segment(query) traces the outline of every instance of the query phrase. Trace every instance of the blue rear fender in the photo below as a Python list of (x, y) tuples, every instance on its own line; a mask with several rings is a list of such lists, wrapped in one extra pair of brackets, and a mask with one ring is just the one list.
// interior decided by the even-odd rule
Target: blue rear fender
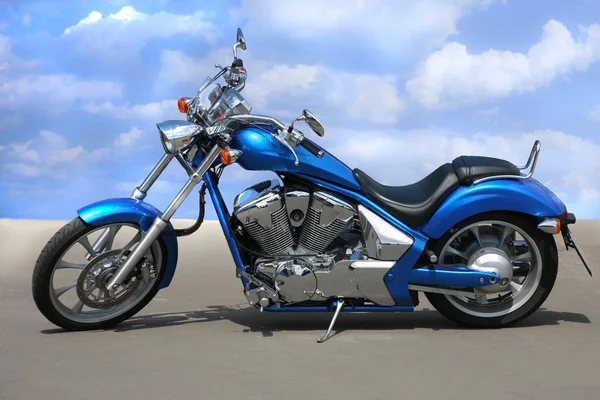
[[(138, 225), (144, 232), (148, 230), (157, 216), (163, 214), (157, 209), (148, 203), (130, 198), (113, 198), (99, 201), (77, 210), (78, 216), (86, 223), (93, 226), (99, 226), (116, 223), (132, 223)], [(178, 244), (176, 236), (166, 235), (161, 235), (162, 240), (164, 241), (166, 253), (166, 270), (159, 287), (161, 289), (168, 287), (174, 275), (178, 257)], [(173, 230), (173, 227), (169, 221), (165, 231)]]
[(461, 186), (451, 193), (428, 222), (418, 229), (431, 238), (440, 238), (444, 233), (463, 220), (478, 214), (495, 211), (509, 211), (522, 213), (537, 217), (554, 217), (562, 215), (566, 210), (565, 206), (555, 194), (536, 180), (531, 178), (523, 180), (503, 179), (493, 180), (470, 186)]

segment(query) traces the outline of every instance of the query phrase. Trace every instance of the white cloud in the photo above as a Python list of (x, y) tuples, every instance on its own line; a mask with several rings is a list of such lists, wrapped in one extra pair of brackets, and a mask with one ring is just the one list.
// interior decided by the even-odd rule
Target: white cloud
[(25, 109), (30, 113), (40, 113), (46, 115), (55, 115), (65, 111), (75, 102), (79, 100), (87, 100), (111, 98), (120, 98), (122, 94), (122, 84), (103, 80), (86, 80), (70, 74), (34, 74), (33, 67), (37, 63), (21, 60), (12, 53), (10, 41), (0, 34), (0, 66), (3, 66), (3, 72), (0, 76), (0, 109), (16, 110), (20, 111)]
[[(337, 117), (387, 124), (396, 123), (404, 110), (404, 102), (400, 97), (396, 87), (396, 77), (392, 75), (379, 75), (343, 72), (316, 65), (297, 65), (292, 67), (285, 65), (274, 65), (264, 71), (247, 83), (244, 94), (257, 109), (261, 109), (260, 113), (265, 113), (264, 109), (275, 110), (287, 116), (300, 113), (301, 109), (310, 104), (318, 105), (321, 113)], [(282, 103), (289, 112), (282, 110)]]
[(73, 30), (74, 29), (83, 25), (89, 25), (97, 22), (101, 20), (103, 15), (99, 12), (97, 11), (93, 11), (89, 13), (87, 17), (81, 20), (74, 26), (69, 27), (65, 29), (63, 34), (66, 35), (70, 34)]
[[(421, 179), (443, 163), (451, 162), (455, 157), (462, 155), (479, 155), (506, 159), (518, 165), (524, 165), (535, 140), (541, 140), (542, 148), (534, 174), (534, 178), (546, 185), (564, 202), (571, 211), (590, 217), (600, 214), (600, 157), (600, 143), (562, 132), (549, 130), (540, 130), (521, 134), (503, 133), (480, 133), (470, 136), (459, 135), (452, 132), (425, 129), (408, 131), (390, 130), (364, 131), (338, 131), (337, 135), (345, 139), (328, 148), (336, 157), (347, 161), (350, 167), (362, 169), (374, 178), (388, 185), (406, 185)], [(410, 149), (402, 152), (402, 157), (397, 157), (398, 149)], [(396, 171), (403, 171), (400, 175)]]
[(99, 11), (94, 11), (76, 24), (65, 29), (62, 38), (72, 40), (78, 50), (90, 52), (104, 57), (108, 55), (117, 55), (126, 56), (137, 53), (148, 41), (154, 38), (170, 38), (182, 34), (194, 37), (200, 36), (207, 40), (212, 40), (214, 26), (202, 10), (189, 15), (182, 15), (174, 14), (163, 11), (153, 14), (147, 14), (136, 10), (130, 6), (124, 6), (117, 12), (104, 17)]
[(589, 120), (595, 122), (600, 122), (600, 105), (596, 105), (598, 106), (593, 107), (591, 111), (589, 112), (588, 117)]
[(3, 155), (4, 169), (15, 175), (28, 177), (45, 176), (56, 178), (65, 178), (74, 167), (82, 167), (92, 165), (96, 162), (109, 157), (109, 149), (101, 148), (90, 151), (86, 150), (81, 146), (68, 147), (68, 142), (62, 136), (50, 131), (40, 131), (39, 139), (21, 143), (13, 143), (5, 146), (8, 151)]
[(114, 145), (120, 147), (128, 147), (136, 143), (140, 139), (144, 132), (136, 127), (132, 127), (129, 131), (125, 133), (121, 133), (114, 141)]
[(399, 49), (428, 47), (442, 44), (448, 36), (458, 33), (456, 25), (461, 17), (472, 10), (484, 7), (494, 2), (494, 0), (398, 0), (394, 1), (382, 0), (304, 0), (300, 2), (265, 0), (243, 0), (240, 7), (231, 14), (239, 20), (248, 19), (249, 32), (259, 32), (273, 29), (288, 37), (299, 39), (320, 39), (327, 37), (330, 42), (336, 37), (342, 37), (347, 41), (359, 42), (392, 54), (397, 54)]
[[(122, 96), (122, 85), (114, 82), (98, 80), (84, 80), (72, 75), (65, 74), (47, 75), (38, 75), (28, 74), (12, 79), (4, 79), (0, 76), (0, 107), (12, 110), (20, 110), (26, 107), (30, 112), (33, 110), (47, 114), (55, 114), (66, 111), (76, 100), (85, 100), (111, 98), (118, 98)], [(32, 97), (37, 100), (32, 102)]]
[(25, 13), (22, 18), (22, 21), (23, 25), (28, 26), (32, 25), (31, 24), (31, 15), (29, 13)]
[(132, 105), (128, 103), (121, 105), (116, 105), (109, 101), (101, 103), (87, 103), (81, 107), (89, 113), (105, 115), (115, 118), (124, 119), (145, 119), (157, 122), (162, 120), (183, 118), (177, 106), (177, 100), (162, 100), (164, 101)]
[(580, 27), (581, 37), (576, 39), (565, 26), (556, 20), (551, 20), (544, 26), (541, 40), (532, 46), (526, 54), (508, 51), (489, 50), (477, 55), (469, 54), (466, 47), (462, 44), (454, 42), (446, 44), (442, 49), (430, 55), (418, 71), (416, 77), (406, 83), (406, 90), (417, 102), (428, 108), (448, 108), (460, 105), (475, 103), (491, 99), (505, 97), (513, 93), (527, 92), (549, 84), (558, 77), (564, 77), (573, 72), (581, 72), (587, 70), (589, 66), (600, 58), (600, 25), (591, 25), (587, 27)]

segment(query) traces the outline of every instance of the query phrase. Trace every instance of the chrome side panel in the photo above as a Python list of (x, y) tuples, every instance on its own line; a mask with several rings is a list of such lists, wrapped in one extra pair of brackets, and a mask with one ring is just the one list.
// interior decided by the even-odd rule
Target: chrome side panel
[(355, 260), (342, 260), (334, 265), (331, 270), (318, 270), (314, 271), (318, 281), (317, 291), (311, 300), (324, 300), (332, 297), (365, 298), (379, 305), (394, 305), (395, 302), (390, 293), (384, 280), (385, 275), (395, 263), (391, 261), (365, 260), (353, 261)]
[(359, 219), (362, 229), (368, 256), (374, 259), (396, 261), (411, 247), (414, 241), (411, 237), (407, 235), (390, 224), (373, 212), (359, 204)]

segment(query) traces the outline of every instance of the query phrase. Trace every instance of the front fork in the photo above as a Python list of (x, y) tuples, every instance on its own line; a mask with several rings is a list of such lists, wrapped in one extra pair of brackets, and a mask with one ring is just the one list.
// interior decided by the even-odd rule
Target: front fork
[[(111, 291), (116, 290), (130, 273), (168, 224), (169, 221), (176, 211), (198, 183), (202, 180), (202, 176), (206, 173), (220, 154), (221, 148), (220, 144), (215, 144), (204, 158), (198, 167), (194, 170), (188, 167), (186, 169), (189, 175), (189, 179), (166, 209), (161, 216), (157, 217), (152, 224), (139, 243), (123, 264), (111, 278), (106, 287)], [(175, 155), (170, 155), (166, 154), (160, 160), (141, 185), (136, 188), (131, 197), (140, 200), (145, 198), (148, 190), (157, 179)], [(94, 248), (101, 249), (109, 238), (110, 233), (106, 232), (94, 243)]]

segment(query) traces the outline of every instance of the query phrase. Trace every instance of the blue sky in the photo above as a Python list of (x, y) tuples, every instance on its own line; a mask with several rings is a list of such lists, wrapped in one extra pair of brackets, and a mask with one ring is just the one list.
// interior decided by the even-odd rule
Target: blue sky
[[(207, 1), (35, 1), (0, 1), (0, 218), (71, 219), (79, 207), (103, 198), (128, 196), (163, 153), (155, 124), (166, 119), (180, 119), (175, 99), (194, 94), (205, 76), (215, 74), (214, 63), (229, 64), (236, 27), (242, 27), (249, 47), (242, 55), (249, 76), (244, 95), (253, 105), (253, 112), (272, 115), (287, 123), (307, 107), (321, 119), (326, 129), (326, 137), (317, 139), (351, 167), (358, 167), (387, 184), (406, 184), (419, 180), (441, 164), (463, 154), (489, 155), (523, 164), (536, 138), (543, 142), (535, 177), (556, 193), (579, 218), (600, 218), (600, 45), (600, 3), (596, 1), (407, 0)], [(150, 193), (147, 200), (163, 209), (187, 178), (175, 161)], [(221, 188), (229, 205), (237, 193), (270, 173), (245, 171), (233, 166), (223, 174)], [(193, 193), (176, 214), (175, 218), (195, 218), (198, 198)], [(214, 211), (208, 207), (207, 218), (214, 219)]]

